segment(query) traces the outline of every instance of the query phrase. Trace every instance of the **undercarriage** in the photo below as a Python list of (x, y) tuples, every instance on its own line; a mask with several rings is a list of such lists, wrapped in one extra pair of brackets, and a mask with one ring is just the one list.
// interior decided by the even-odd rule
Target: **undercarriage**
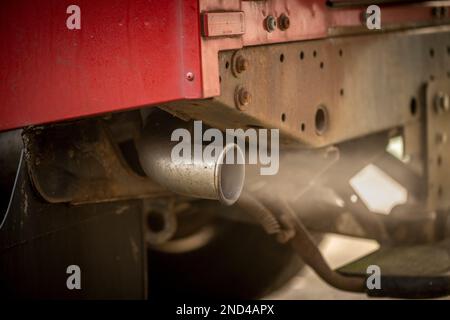
[[(79, 100), (64, 96), (53, 82), (53, 93), (46, 102), (32, 85), (22, 95), (10, 88), (32, 83), (25, 72), (2, 63), (5, 70), (0, 117), (0, 222), (0, 296), (19, 298), (118, 299), (142, 299), (158, 297), (213, 297), (247, 299), (263, 298), (280, 288), (307, 265), (326, 283), (340, 290), (359, 293), (370, 297), (421, 298), (447, 297), (450, 293), (450, 141), (450, 29), (447, 2), (392, 3), (381, 8), (383, 29), (370, 31), (360, 19), (368, 4), (348, 4), (341, 1), (234, 1), (224, 4), (220, 1), (196, 1), (197, 50), (186, 42), (170, 64), (185, 61), (180, 73), (167, 67), (155, 76), (139, 64), (140, 40), (132, 37), (124, 69), (143, 78), (141, 91), (139, 80), (127, 74), (117, 87), (110, 83), (115, 74), (105, 76), (105, 93), (98, 74), (91, 70), (73, 80), (81, 86)], [(318, 246), (327, 233), (377, 241), (379, 249), (338, 268), (332, 268)], [(81, 269), (81, 290), (68, 290), (69, 265)], [(15, 105), (44, 105), (42, 113)], [(188, 42), (189, 28), (176, 37)], [(196, 50), (201, 51), (200, 60), (187, 58)], [(91, 92), (88, 83), (98, 85), (98, 96)], [(64, 66), (63, 49), (55, 63)], [(152, 57), (156, 61), (166, 53), (162, 51)], [(17, 12), (18, 6), (10, 5), (10, 12)], [(135, 25), (130, 32), (144, 32)], [(58, 108), (71, 111), (61, 116)], [(104, 46), (95, 52), (101, 58)], [(55, 74), (49, 71), (52, 82)]]

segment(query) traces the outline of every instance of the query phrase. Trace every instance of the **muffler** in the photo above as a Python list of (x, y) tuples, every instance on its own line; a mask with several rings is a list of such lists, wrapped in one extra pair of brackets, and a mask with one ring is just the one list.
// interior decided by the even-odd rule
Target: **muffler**
[[(145, 173), (156, 182), (170, 190), (179, 194), (197, 198), (218, 200), (225, 205), (231, 205), (238, 200), (243, 187), (245, 174), (245, 165), (243, 152), (237, 144), (233, 143), (226, 144), (214, 157), (202, 157), (198, 159), (174, 160), (172, 154), (174, 147), (180, 142), (170, 139), (175, 129), (186, 129), (192, 137), (193, 130), (193, 122), (186, 122), (160, 110), (156, 110), (148, 116), (143, 132), (137, 143), (137, 148), (141, 165)], [(194, 156), (194, 144), (191, 139), (190, 154)], [(231, 156), (234, 161), (230, 164), (224, 160)], [(202, 156), (205, 145), (201, 145)]]

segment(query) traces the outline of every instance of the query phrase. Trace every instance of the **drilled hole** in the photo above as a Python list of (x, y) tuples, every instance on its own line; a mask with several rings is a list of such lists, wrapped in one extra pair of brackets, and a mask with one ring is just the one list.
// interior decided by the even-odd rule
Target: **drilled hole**
[(339, 51), (339, 56), (342, 57), (343, 56), (343, 52), (341, 48)]
[(317, 53), (315, 49), (313, 52), (313, 57), (315, 58), (317, 55)]
[(300, 59), (303, 60), (304, 58), (304, 53), (305, 52), (301, 51), (299, 57), (300, 55)]
[(322, 62), (320, 62), (320, 68), (323, 69), (324, 67), (324, 63)]
[(306, 128), (306, 127), (305, 123), (301, 123), (301, 124), (300, 128), (302, 132), (304, 132)]
[(280, 60), (280, 62), (284, 62), (285, 56), (284, 58), (284, 54), (281, 54), (279, 58)]
[(344, 96), (344, 90), (342, 87), (340, 90), (340, 96)]
[(412, 116), (416, 115), (417, 111), (417, 100), (414, 98), (412, 98), (410, 102), (410, 112)]
[(225, 68), (228, 69), (229, 69), (230, 64), (229, 64), (228, 60), (225, 64)]
[(283, 113), (282, 112), (281, 117), (282, 122), (285, 122), (286, 120), (286, 115), (287, 114)]
[(432, 57), (433, 59), (435, 52), (434, 54), (434, 50), (432, 47), (429, 51), (430, 57)]
[(315, 118), (315, 122), (316, 134), (321, 135), (327, 130), (328, 126), (328, 114), (326, 109), (324, 106), (320, 106), (316, 111)]

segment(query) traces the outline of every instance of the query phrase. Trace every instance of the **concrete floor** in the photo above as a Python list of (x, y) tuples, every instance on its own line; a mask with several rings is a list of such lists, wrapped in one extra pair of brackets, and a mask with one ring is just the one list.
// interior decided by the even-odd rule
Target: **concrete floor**
[[(363, 294), (359, 294), (344, 292), (336, 289), (323, 282), (309, 267), (305, 267), (303, 270), (281, 289), (266, 297), (268, 299), (304, 300), (317, 299), (322, 300), (359, 299), (369, 299)], [(337, 235), (327, 235), (321, 243), (320, 248), (325, 258), (332, 268), (336, 268), (346, 264), (377, 249), (379, 244), (373, 240), (358, 239)]]

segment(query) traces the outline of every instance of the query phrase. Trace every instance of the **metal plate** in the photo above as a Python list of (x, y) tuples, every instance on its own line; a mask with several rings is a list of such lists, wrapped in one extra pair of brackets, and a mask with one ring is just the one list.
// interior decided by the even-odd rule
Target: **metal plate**
[[(323, 38), (337, 34), (374, 33), (378, 32), (367, 29), (361, 18), (366, 7), (362, 6), (358, 7), (330, 8), (324, 0), (275, 0), (253, 1), (230, 0), (226, 1), (216, 0), (204, 0), (199, 3), (201, 12), (243, 11), (245, 15), (245, 32), (242, 37), (201, 38), (201, 45), (203, 89), (204, 97), (216, 96), (220, 94), (219, 69), (217, 62), (217, 55), (221, 51), (257, 45)], [(413, 4), (404, 2), (385, 6), (381, 5), (382, 15), (382, 31), (404, 28), (415, 28), (421, 26), (449, 23), (448, 17), (442, 16), (438, 18), (433, 15), (432, 5), (436, 6), (440, 3), (432, 2), (425, 4)], [(271, 32), (267, 32), (265, 26), (265, 19), (269, 16), (273, 16), (278, 20), (283, 14), (289, 17), (289, 28), (277, 28)]]
[[(24, 161), (23, 162), (12, 206), (5, 224), (0, 233), (0, 297), (10, 299), (24, 298), (33, 299), (144, 299), (147, 294), (146, 289), (147, 255), (143, 232), (142, 204), (139, 200), (76, 206), (64, 204), (47, 204), (33, 191)], [(69, 290), (66, 285), (68, 275), (65, 270), (71, 265), (78, 265), (81, 270), (81, 290)]]
[(447, 110), (443, 110), (439, 104), (438, 97), (441, 95), (447, 95), (447, 99), (450, 92), (450, 81), (435, 81), (428, 84), (426, 90), (426, 140), (427, 152), (426, 159), (427, 161), (426, 172), (428, 184), (428, 204), (431, 209), (441, 209), (445, 210), (450, 208), (450, 144), (449, 140), (450, 136), (450, 104)]
[[(450, 244), (448, 240), (447, 241), (432, 245), (403, 246), (395, 247), (383, 247), (376, 251), (358, 260), (340, 268), (339, 271), (343, 273), (350, 274), (366, 275), (366, 270), (369, 265), (377, 265), (381, 268), (382, 274), (392, 276), (414, 276), (431, 275), (446, 274), (450, 269)], [(433, 263), (428, 262), (433, 261)]]
[[(239, 53), (248, 60), (249, 67), (237, 77), (232, 72), (233, 51), (224, 52), (219, 56), (222, 96), (211, 100), (171, 104), (167, 109), (196, 119), (202, 119), (211, 125), (219, 128), (258, 127), (280, 128), (281, 134), (286, 140), (297, 140), (312, 146), (323, 146), (418, 121), (422, 116), (418, 107), (422, 84), (432, 79), (446, 79), (450, 66), (450, 30), (431, 28), (425, 31), (402, 32), (349, 37), (243, 48)], [(251, 102), (242, 111), (236, 108), (236, 88), (245, 88), (251, 95)], [(326, 125), (320, 124), (316, 117), (320, 108), (325, 110)]]
[(202, 32), (203, 36), (207, 37), (228, 36), (239, 35), (244, 34), (245, 30), (245, 26), (244, 19), (245, 17), (243, 12), (207, 12), (202, 15)]

